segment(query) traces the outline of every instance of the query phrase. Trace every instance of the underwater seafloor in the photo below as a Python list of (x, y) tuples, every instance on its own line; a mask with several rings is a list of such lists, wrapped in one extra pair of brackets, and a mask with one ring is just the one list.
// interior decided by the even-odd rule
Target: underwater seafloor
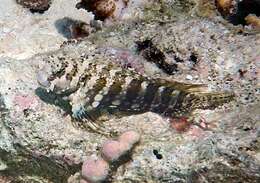
[[(218, 182), (229, 183), (260, 182), (260, 104), (259, 100), (260, 84), (260, 35), (257, 27), (230, 20), (225, 13), (221, 14), (217, 9), (215, 0), (129, 0), (125, 9), (112, 18), (93, 22), (94, 15), (84, 9), (76, 8), (77, 0), (64, 1), (60, 0), (44, 1), (50, 3), (49, 7), (38, 12), (22, 5), (13, 0), (1, 0), (0, 7), (0, 183), (82, 183), (86, 182), (143, 183), (161, 182), (174, 183), (195, 183)], [(116, 63), (136, 69), (140, 73), (153, 77), (160, 77), (192, 84), (206, 84), (211, 91), (230, 91), (235, 93), (235, 99), (213, 110), (195, 110), (195, 122), (181, 131), (160, 115), (150, 112), (142, 114), (120, 117), (112, 117), (103, 123), (106, 128), (118, 131), (134, 130), (140, 134), (140, 141), (130, 152), (128, 161), (111, 170), (108, 177), (101, 181), (97, 178), (90, 181), (82, 177), (82, 163), (88, 161), (89, 157), (99, 157), (102, 144), (110, 138), (76, 126), (67, 110), (67, 106), (57, 99), (55, 95), (50, 95), (40, 87), (37, 81), (37, 74), (50, 57), (72, 61), (86, 57), (91, 58), (96, 53), (100, 59), (114, 59)], [(156, 62), (158, 60), (166, 62), (166, 66)], [(140, 53), (140, 47), (147, 50)], [(256, 6), (259, 1), (255, 0)]]

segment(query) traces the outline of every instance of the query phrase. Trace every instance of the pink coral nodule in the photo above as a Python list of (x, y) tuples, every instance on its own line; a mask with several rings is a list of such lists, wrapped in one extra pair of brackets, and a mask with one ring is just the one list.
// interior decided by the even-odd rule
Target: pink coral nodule
[(120, 158), (121, 157), (131, 150), (135, 144), (139, 142), (140, 138), (140, 134), (134, 131), (128, 131), (126, 132), (125, 132), (120, 136), (118, 141), (114, 140), (110, 140), (104, 143), (102, 147), (102, 157), (107, 160), (107, 161), (112, 162), (119, 160)]
[(88, 158), (83, 164), (82, 169), (82, 177), (87, 181), (93, 183), (95, 183), (103, 181), (106, 179), (109, 173), (109, 165), (106, 161), (101, 158), (96, 159), (92, 158)]
[(102, 156), (108, 161), (111, 162), (116, 161), (129, 149), (128, 144), (124, 144), (114, 140), (109, 140), (103, 144), (101, 152), (102, 152)]
[(140, 134), (135, 131), (128, 131), (124, 132), (121, 136), (120, 134), (119, 141), (123, 143), (127, 143), (131, 146), (132, 146), (140, 141)]

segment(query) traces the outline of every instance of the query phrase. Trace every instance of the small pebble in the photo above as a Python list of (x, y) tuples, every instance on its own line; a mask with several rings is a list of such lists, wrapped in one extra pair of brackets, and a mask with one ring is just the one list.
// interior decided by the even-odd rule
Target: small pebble
[(187, 75), (186, 78), (188, 80), (193, 80), (193, 77), (191, 75)]

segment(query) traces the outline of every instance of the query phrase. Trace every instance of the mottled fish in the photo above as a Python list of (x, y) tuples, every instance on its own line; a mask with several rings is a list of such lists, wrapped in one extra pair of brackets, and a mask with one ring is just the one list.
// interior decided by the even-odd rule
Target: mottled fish
[(93, 129), (101, 128), (96, 122), (104, 115), (111, 114), (123, 116), (124, 115), (138, 114), (150, 111), (161, 115), (165, 117), (179, 117), (188, 116), (194, 109), (211, 109), (230, 101), (233, 97), (233, 93), (219, 92), (214, 93), (210, 92), (204, 92), (206, 88), (202, 85), (195, 85), (182, 83), (144, 76), (137, 73), (133, 70), (124, 68), (110, 61), (103, 58), (90, 58), (88, 59), (70, 60), (62, 59), (58, 61), (53, 60), (49, 60), (50, 65), (41, 70), (38, 74), (38, 81), (41, 85), (57, 94), (64, 96), (69, 100), (72, 110), (72, 115), (76, 120), (86, 122), (87, 125)]

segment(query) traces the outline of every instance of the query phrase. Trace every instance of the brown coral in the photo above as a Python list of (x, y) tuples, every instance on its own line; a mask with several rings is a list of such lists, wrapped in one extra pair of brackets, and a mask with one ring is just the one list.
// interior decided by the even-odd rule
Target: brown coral
[(218, 9), (219, 9), (219, 11), (225, 14), (227, 14), (231, 13), (232, 8), (234, 8), (234, 3), (236, 3), (232, 0), (216, 0), (216, 4)]
[(96, 2), (95, 2), (93, 6), (93, 11), (95, 15), (96, 16), (100, 19), (104, 19), (112, 15), (114, 12), (116, 8), (116, 5), (114, 0), (100, 0)]
[(103, 20), (113, 15), (113, 14), (116, 9), (116, 1), (114, 0), (83, 0), (75, 6), (78, 8), (83, 8), (87, 10), (87, 11), (91, 11), (95, 15), (95, 19)]
[(103, 20), (102, 21), (108, 18), (113, 18), (113, 19), (118, 17), (123, 9), (126, 7), (129, 1), (130, 0), (83, 0), (77, 4), (76, 7), (77, 8), (82, 8), (92, 12), (95, 16), (95, 19), (99, 20)]
[(16, 0), (16, 2), (26, 8), (27, 8), (33, 13), (37, 12), (38, 13), (44, 13), (44, 11), (48, 10), (50, 6), (51, 2), (51, 0)]
[(257, 29), (260, 29), (260, 18), (255, 15), (249, 14), (251, 15), (249, 15), (246, 17), (245, 18), (246, 23), (249, 25), (251, 25)]

